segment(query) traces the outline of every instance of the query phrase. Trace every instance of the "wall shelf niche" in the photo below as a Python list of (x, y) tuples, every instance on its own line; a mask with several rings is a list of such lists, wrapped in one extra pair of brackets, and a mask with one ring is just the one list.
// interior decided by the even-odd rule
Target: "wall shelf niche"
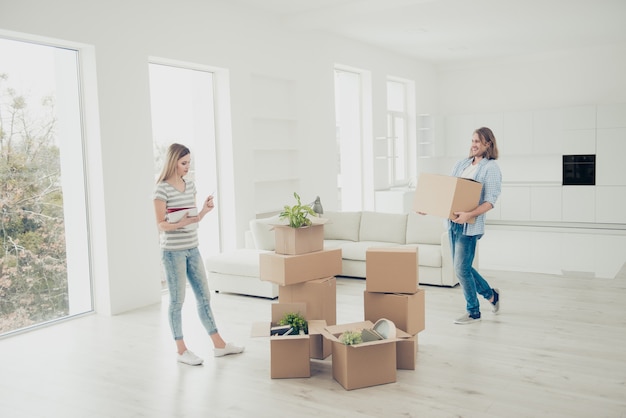
[(297, 134), (296, 89), (295, 81), (277, 77), (254, 74), (251, 80), (251, 100), (253, 107), (251, 124), (253, 137), (253, 155), (254, 167), (253, 171), (255, 214), (274, 211), (283, 207), (300, 185), (299, 150)]

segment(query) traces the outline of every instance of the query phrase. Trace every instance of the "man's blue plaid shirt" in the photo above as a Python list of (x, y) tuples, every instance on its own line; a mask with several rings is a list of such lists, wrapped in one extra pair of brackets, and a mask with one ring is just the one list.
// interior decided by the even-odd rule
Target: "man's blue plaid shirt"
[[(485, 202), (489, 202), (494, 207), (497, 200), (501, 192), (502, 175), (496, 160), (483, 158), (479, 163), (479, 167), (475, 173), (474, 179), (483, 185), (480, 198), (479, 205)], [(475, 223), (471, 224), (468, 223), (464, 224), (464, 235), (472, 236), (479, 235), (483, 235), (485, 230), (485, 225), (486, 213), (477, 217)], [(452, 171), (452, 176), (461, 177), (462, 172), (472, 163), (474, 157), (469, 157), (457, 162)]]

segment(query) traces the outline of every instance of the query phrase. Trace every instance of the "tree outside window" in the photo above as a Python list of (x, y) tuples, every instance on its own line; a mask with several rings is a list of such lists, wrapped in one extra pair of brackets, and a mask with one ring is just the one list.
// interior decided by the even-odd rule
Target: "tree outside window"
[[(51, 83), (46, 93), (42, 93), (41, 80), (55, 80), (54, 71), (62, 68), (53, 50), (58, 48), (10, 40), (0, 39), (0, 55), (7, 59), (0, 63), (0, 335), (62, 318), (74, 313), (70, 302), (72, 282), (68, 280), (67, 225), (65, 215), (60, 142), (68, 149), (74, 140), (57, 126), (59, 115), (67, 116), (67, 111), (56, 109), (58, 85)], [(59, 53), (69, 59), (69, 67), (75, 71), (76, 64), (75, 51), (68, 52), (64, 50)], [(81, 273), (76, 275), (89, 282), (90, 277)], [(77, 84), (68, 93), (76, 97)], [(89, 260), (81, 260), (82, 264), (89, 265)], [(89, 292), (87, 305), (91, 307)], [(75, 120), (80, 120), (79, 115), (73, 115)], [(82, 167), (82, 159), (76, 162)], [(73, 204), (84, 205), (84, 201)], [(66, 175), (72, 176), (72, 169)], [(69, 125), (66, 117), (64, 123)]]

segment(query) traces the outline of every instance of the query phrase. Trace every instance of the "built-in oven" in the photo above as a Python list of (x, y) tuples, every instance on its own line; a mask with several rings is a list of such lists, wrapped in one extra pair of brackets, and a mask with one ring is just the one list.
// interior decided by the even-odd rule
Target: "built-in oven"
[(563, 172), (562, 181), (562, 185), (595, 185), (595, 177), (596, 155), (563, 155), (563, 163), (562, 168)]

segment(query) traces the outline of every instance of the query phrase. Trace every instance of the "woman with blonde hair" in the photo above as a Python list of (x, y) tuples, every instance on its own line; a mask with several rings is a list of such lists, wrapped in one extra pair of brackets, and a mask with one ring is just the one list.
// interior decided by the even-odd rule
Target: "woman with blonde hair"
[(204, 361), (188, 349), (183, 339), (181, 311), (185, 297), (186, 284), (188, 280), (196, 298), (198, 314), (214, 345), (214, 356), (219, 357), (230, 354), (237, 354), (243, 352), (245, 348), (224, 341), (218, 331), (210, 304), (210, 294), (204, 266), (198, 247), (197, 225), (214, 207), (213, 195), (207, 196), (199, 211), (196, 208), (196, 188), (193, 182), (184, 178), (188, 173), (191, 160), (190, 151), (186, 146), (174, 143), (169, 146), (162, 171), (158, 179), (154, 195), (154, 205), (157, 225), (160, 232), (160, 244), (162, 251), (162, 260), (168, 285), (170, 297), (168, 315), (171, 331), (177, 347), (177, 358), (179, 362), (191, 365), (200, 365)]

